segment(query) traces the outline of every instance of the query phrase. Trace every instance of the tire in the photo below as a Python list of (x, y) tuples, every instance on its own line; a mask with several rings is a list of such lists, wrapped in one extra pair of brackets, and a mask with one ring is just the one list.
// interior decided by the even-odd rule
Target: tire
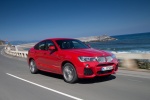
[(75, 83), (78, 79), (78, 77), (76, 71), (74, 67), (71, 63), (66, 63), (63, 67), (63, 73), (64, 81), (68, 83)]
[(30, 61), (29, 68), (31, 73), (33, 74), (37, 74), (38, 73), (38, 69), (37, 69), (35, 61), (33, 59)]

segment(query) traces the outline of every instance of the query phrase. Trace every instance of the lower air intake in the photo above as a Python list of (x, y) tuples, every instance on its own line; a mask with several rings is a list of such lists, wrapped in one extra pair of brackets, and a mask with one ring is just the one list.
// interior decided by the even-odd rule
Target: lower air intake
[(93, 71), (89, 68), (84, 68), (84, 75), (92, 75), (93, 73)]

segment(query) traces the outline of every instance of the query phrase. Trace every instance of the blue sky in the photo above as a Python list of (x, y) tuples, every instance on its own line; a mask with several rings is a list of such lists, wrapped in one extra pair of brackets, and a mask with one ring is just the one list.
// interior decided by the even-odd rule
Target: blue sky
[(47, 38), (56, 37), (69, 37), (74, 38), (88, 36), (98, 36), (104, 34), (110, 35), (127, 34), (135, 33), (150, 32), (150, 0), (0, 0), (0, 39), (11, 41), (18, 40), (39, 40)]

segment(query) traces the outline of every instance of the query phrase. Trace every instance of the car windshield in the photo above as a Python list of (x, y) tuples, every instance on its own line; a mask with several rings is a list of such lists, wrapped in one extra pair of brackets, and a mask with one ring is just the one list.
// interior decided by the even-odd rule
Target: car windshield
[(58, 44), (61, 49), (84, 49), (89, 48), (87, 45), (80, 41), (79, 40), (71, 39), (67, 40), (69, 39), (65, 39), (63, 40), (57, 40), (56, 43)]

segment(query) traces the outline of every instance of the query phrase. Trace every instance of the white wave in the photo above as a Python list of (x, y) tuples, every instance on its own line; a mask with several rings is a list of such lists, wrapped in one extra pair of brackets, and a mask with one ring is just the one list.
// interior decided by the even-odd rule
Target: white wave
[(134, 50), (131, 50), (127, 51), (110, 51), (113, 53), (146, 53), (150, 54), (150, 51), (146, 51)]

